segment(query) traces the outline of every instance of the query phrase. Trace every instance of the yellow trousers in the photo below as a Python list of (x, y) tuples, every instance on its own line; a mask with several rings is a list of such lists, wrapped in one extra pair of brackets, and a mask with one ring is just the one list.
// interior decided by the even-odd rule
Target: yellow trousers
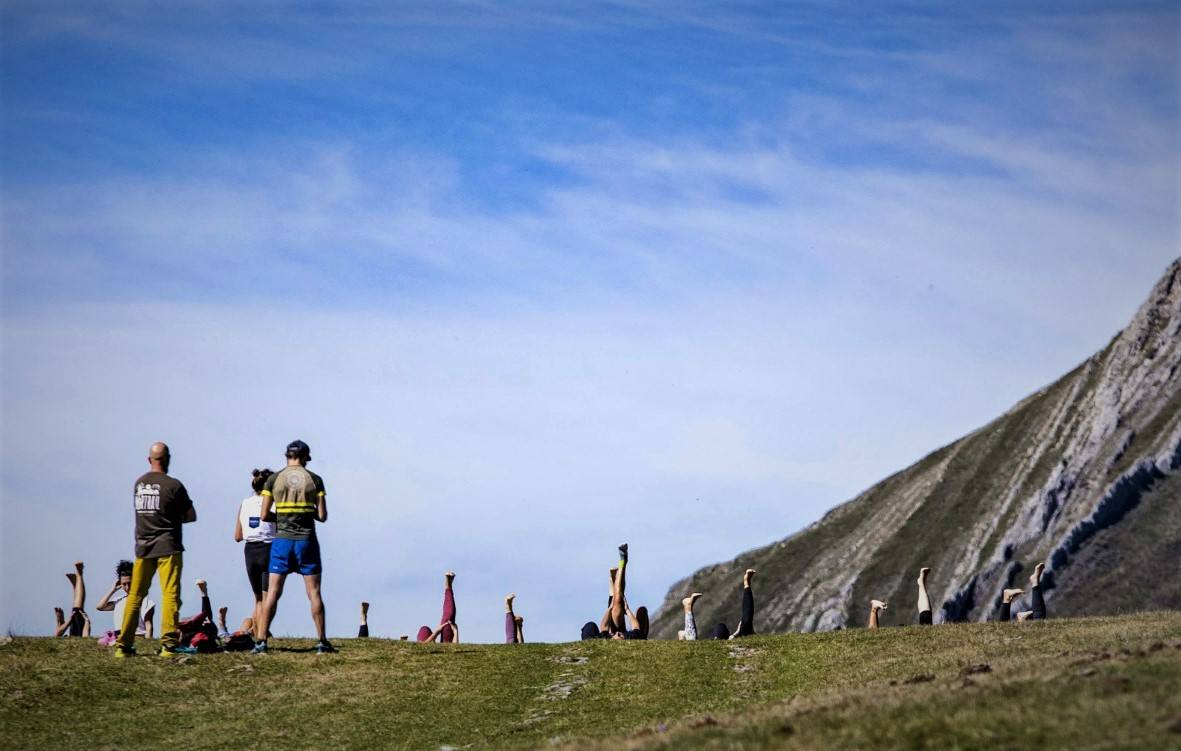
[(161, 610), (160, 637), (163, 647), (176, 647), (179, 642), (179, 621), (182, 556), (181, 552), (156, 558), (135, 558), (130, 589), (124, 607), (123, 623), (115, 644), (129, 650), (134, 644), (142, 603), (150, 588), (153, 576), (158, 572), (161, 591)]

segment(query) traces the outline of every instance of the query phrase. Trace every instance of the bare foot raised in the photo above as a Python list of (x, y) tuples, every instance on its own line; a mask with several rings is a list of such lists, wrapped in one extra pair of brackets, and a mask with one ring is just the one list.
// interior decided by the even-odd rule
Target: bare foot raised
[(444, 573), (445, 581), (447, 587), (451, 587), (452, 583), (456, 576), (455, 572), (449, 570)]
[(883, 610), (888, 609), (888, 605), (885, 601), (875, 600), (871, 600), (871, 609)]
[(58, 607), (54, 607), (55, 617), (56, 621), (59, 626), (64, 623), (64, 612), (62, 608)]
[(505, 597), (505, 602), (506, 612), (511, 612), (513, 607), (513, 603), (516, 596), (514, 592)]
[(744, 587), (749, 587), (751, 580), (757, 572), (755, 568), (747, 568), (744, 574), (743, 581)]
[(222, 606), (218, 608), (218, 613), (221, 621), (224, 622), (226, 618), (228, 611), (228, 606)]
[(1019, 588), (1014, 588), (1012, 589), (1004, 589), (1002, 595), (1004, 603), (1010, 603), (1018, 596), (1024, 593), (1024, 590)]
[(201, 593), (203, 597), (207, 596), (207, 582), (202, 579), (197, 579), (195, 583)]
[(1040, 582), (1044, 571), (1045, 565), (1044, 563), (1038, 563), (1035, 567), (1034, 571), (1029, 578), (1031, 586), (1040, 586)]
[(920, 570), (917, 581), (920, 584), (924, 584), (927, 577), (931, 569), (928, 567), (922, 567)]

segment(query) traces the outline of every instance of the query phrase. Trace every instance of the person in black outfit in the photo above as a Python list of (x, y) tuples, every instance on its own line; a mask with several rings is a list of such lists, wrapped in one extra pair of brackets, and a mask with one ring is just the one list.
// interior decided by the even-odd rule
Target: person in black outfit
[(711, 633), (711, 639), (731, 639), (755, 634), (754, 623), (754, 601), (751, 581), (757, 571), (751, 567), (744, 572), (741, 617), (736, 629), (731, 633), (724, 622), (716, 624)]

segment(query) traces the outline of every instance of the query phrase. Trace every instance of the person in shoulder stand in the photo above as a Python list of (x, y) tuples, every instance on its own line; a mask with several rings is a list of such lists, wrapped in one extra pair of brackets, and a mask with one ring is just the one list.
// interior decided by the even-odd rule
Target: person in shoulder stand
[(135, 654), (134, 643), (140, 620), (140, 609), (154, 576), (158, 573), (162, 597), (161, 610), (161, 657), (189, 649), (179, 647), (178, 614), (181, 603), (180, 586), (183, 560), (182, 524), (196, 522), (196, 512), (186, 489), (180, 481), (168, 475), (171, 457), (168, 446), (160, 441), (150, 446), (148, 460), (150, 470), (136, 481), (134, 489), (135, 527), (135, 559), (119, 635), (116, 640), (115, 657), (120, 658)]
[(258, 638), (253, 654), (266, 654), (268, 647), (266, 637), (289, 573), (297, 572), (303, 577), (318, 638), (316, 654), (325, 654), (337, 651), (326, 639), (325, 610), (321, 594), (322, 563), (315, 527), (316, 522), (324, 523), (327, 519), (326, 493), (323, 480), (305, 467), (311, 460), (310, 447), (300, 439), (290, 443), (286, 449), (287, 466), (267, 479), (262, 494), (261, 519), (270, 520), (273, 504), (276, 523), (276, 534), (271, 546), (267, 598), (255, 633)]

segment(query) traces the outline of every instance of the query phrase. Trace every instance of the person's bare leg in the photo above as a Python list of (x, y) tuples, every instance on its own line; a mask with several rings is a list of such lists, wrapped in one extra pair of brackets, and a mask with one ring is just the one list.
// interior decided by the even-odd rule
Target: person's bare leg
[(229, 633), (226, 622), (228, 611), (228, 606), (223, 606), (218, 609), (218, 627), (221, 634)]
[[(263, 613), (266, 607), (266, 592), (263, 592), (261, 596), (256, 597), (255, 603), (252, 612), (252, 623), (257, 624), (261, 623), (263, 619)], [(251, 631), (253, 634), (254, 628), (252, 625)]]
[(626, 630), (626, 617), (625, 602), (627, 551), (627, 543), (619, 546), (620, 557), (619, 566), (613, 582), (612, 602), (610, 609), (610, 623), (613, 631), (621, 632)]
[(600, 623), (600, 632), (608, 631), (611, 617), (611, 605), (614, 601), (615, 581), (616, 575), (618, 571), (618, 567), (613, 567), (609, 569), (609, 590), (608, 605), (604, 613)]
[(879, 626), (879, 612), (888, 608), (887, 604), (883, 601), (877, 600), (871, 600), (871, 611), (867, 627), (871, 629), (877, 629)]
[(305, 587), (309, 600), (312, 618), (317, 632), (318, 640), (322, 642), (326, 641), (325, 630), (325, 611), (320, 589), (321, 579), (320, 574), (304, 575)]
[(931, 624), (931, 607), (926, 585), (926, 580), (930, 571), (930, 567), (922, 567), (917, 578), (918, 592), (917, 610), (918, 610), (920, 624)]
[(74, 590), (73, 607), (79, 610), (84, 610), (84, 603), (86, 591), (83, 572), (85, 564), (81, 561), (75, 561), (75, 571), (73, 575), (67, 574), (67, 578), (70, 580)]
[(696, 600), (702, 596), (702, 593), (694, 592), (682, 600), (685, 628), (677, 635), (684, 640), (696, 640), (697, 636), (695, 621), (693, 610)]
[(360, 623), (358, 633), (358, 638), (369, 638), (369, 633), (367, 618), (369, 603), (366, 601), (362, 601), (361, 606)]
[(1011, 620), (1011, 602), (1018, 596), (1023, 594), (1024, 590), (1017, 588), (1003, 590), (1001, 611), (999, 620), (1003, 622), (1007, 622)]
[(271, 573), (269, 579), (266, 599), (261, 610), (261, 617), (256, 622), (255, 639), (258, 643), (266, 641), (270, 625), (276, 614), (278, 601), (281, 597), (285, 582), (286, 574), (279, 574)]

